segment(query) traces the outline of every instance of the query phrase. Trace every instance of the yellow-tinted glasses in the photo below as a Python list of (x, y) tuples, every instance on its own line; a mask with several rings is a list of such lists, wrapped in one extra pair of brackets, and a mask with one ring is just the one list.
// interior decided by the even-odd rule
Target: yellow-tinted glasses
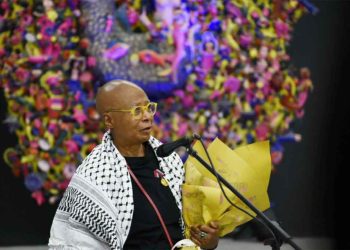
[(143, 106), (135, 106), (132, 108), (127, 110), (119, 109), (110, 109), (105, 112), (130, 112), (134, 119), (140, 119), (142, 118), (145, 111), (152, 115), (153, 115), (156, 113), (157, 107), (157, 103), (153, 102), (151, 102)]

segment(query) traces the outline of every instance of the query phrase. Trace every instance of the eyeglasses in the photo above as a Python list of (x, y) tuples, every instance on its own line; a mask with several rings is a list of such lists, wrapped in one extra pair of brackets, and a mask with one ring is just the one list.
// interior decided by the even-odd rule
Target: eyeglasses
[(134, 119), (141, 119), (145, 111), (152, 115), (152, 116), (156, 113), (157, 107), (157, 103), (153, 102), (151, 102), (146, 105), (142, 106), (135, 106), (132, 108), (127, 110), (119, 109), (110, 109), (105, 112), (130, 112)]

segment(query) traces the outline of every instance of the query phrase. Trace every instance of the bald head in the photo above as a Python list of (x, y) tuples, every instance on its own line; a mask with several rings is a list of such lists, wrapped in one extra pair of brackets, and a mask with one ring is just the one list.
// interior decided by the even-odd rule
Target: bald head
[(96, 100), (96, 106), (98, 113), (102, 116), (105, 111), (112, 108), (125, 108), (132, 103), (132, 94), (135, 92), (144, 92), (140, 87), (133, 83), (128, 81), (122, 80), (113, 80), (108, 82), (98, 89)]
[[(114, 143), (123, 155), (136, 156), (143, 156), (139, 153), (143, 152), (142, 143), (146, 142), (150, 137), (151, 130), (153, 122), (153, 115), (149, 112), (143, 112), (141, 117), (136, 119), (131, 111), (133, 107), (146, 105), (150, 102), (145, 92), (138, 86), (130, 82), (122, 80), (114, 80), (107, 83), (98, 90), (96, 101), (96, 107), (104, 123), (106, 128), (110, 130), (113, 138)], [(129, 150), (137, 148), (137, 152), (130, 153)]]

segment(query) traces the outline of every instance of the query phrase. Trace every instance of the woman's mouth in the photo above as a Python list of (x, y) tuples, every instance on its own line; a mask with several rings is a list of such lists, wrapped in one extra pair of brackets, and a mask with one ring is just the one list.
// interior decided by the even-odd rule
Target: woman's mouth
[(149, 127), (147, 127), (140, 130), (143, 132), (150, 132), (152, 128), (151, 126)]

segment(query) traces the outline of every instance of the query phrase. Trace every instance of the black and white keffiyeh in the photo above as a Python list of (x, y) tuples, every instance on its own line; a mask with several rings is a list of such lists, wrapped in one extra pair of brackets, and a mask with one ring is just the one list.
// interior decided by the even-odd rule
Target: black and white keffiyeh
[[(101, 144), (96, 147), (85, 159), (78, 168), (69, 185), (59, 205), (51, 228), (49, 244), (50, 249), (122, 249), (128, 235), (131, 225), (134, 208), (131, 178), (127, 170), (127, 164), (125, 159), (114, 145), (110, 131), (107, 131), (104, 136)], [(168, 181), (171, 191), (175, 198), (176, 203), (181, 212), (182, 207), (181, 198), (181, 186), (184, 180), (184, 173), (183, 164), (180, 158), (175, 152), (168, 157), (162, 158), (158, 157), (160, 169), (164, 174), (164, 178)], [(152, 136), (149, 141), (150, 145), (155, 149), (162, 143)]]

